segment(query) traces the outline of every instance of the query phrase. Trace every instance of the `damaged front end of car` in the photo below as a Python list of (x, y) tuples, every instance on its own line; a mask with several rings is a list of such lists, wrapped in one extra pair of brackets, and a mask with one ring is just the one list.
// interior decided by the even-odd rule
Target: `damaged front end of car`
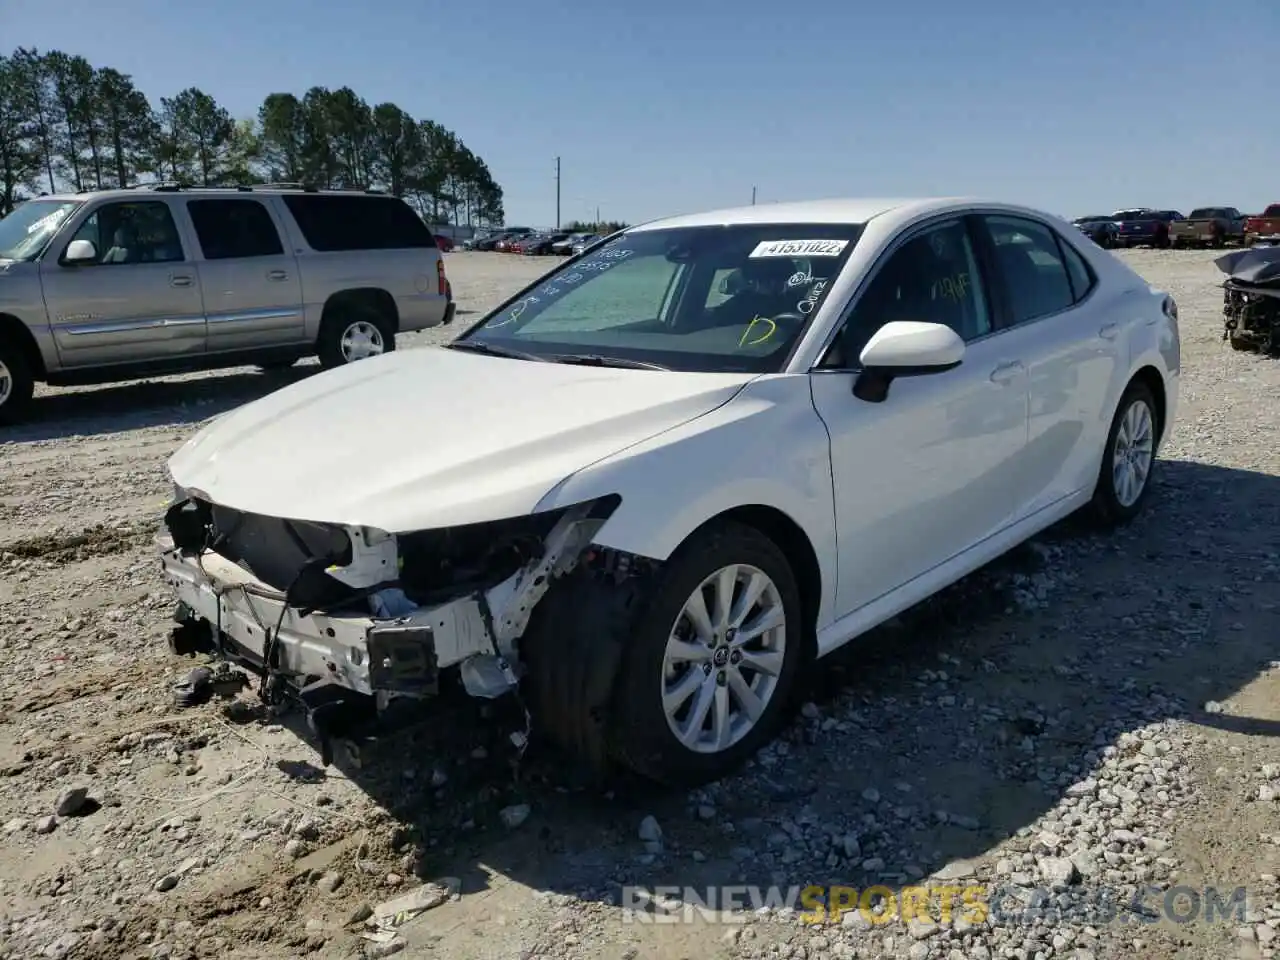
[(501, 520), (403, 533), (258, 515), (217, 504), (195, 492), (178, 489), (164, 517), (165, 532), (158, 539), (164, 577), (178, 595), (176, 647), (207, 652), (258, 675), (262, 699), (275, 706), (292, 700), (303, 707), (326, 764), (332, 763), (332, 743), (361, 718), (374, 720), (406, 700), (424, 700), (437, 694), (442, 676), (454, 670), (470, 695), (492, 699), (514, 689), (522, 676), (517, 646), (533, 610), (555, 579), (571, 571), (620, 501), (617, 496)]
[(1222, 284), (1224, 291), (1224, 325), (1223, 340), (1229, 340), (1236, 349), (1253, 349), (1271, 355), (1280, 355), (1280, 246), (1256, 246), (1245, 250), (1235, 251), (1215, 259), (1214, 264), (1228, 277)]

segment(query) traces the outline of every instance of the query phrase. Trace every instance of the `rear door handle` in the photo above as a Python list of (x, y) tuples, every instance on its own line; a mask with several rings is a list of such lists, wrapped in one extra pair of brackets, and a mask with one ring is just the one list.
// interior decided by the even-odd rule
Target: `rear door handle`
[(282, 270), (272, 270), (267, 273), (267, 279), (274, 281), (281, 281), (289, 279), (286, 271)]
[(991, 382), (999, 384), (1008, 384), (1017, 378), (1025, 369), (1024, 365), (1019, 361), (1015, 360), (1000, 364), (993, 371), (990, 376)]
[(1099, 329), (1098, 335), (1105, 340), (1113, 340), (1119, 335), (1120, 327), (1117, 323), (1108, 323)]
[(176, 275), (171, 277), (171, 285), (175, 287), (186, 287), (192, 285), (192, 279), (190, 276)]

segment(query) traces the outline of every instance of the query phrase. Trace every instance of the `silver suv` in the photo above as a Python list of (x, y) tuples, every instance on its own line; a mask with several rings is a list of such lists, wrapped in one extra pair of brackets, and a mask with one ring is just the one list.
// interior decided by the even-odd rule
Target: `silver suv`
[(55, 385), (102, 383), (162, 374), (245, 365), (283, 367), (311, 354), (330, 368), (394, 349), (396, 334), (451, 323), (455, 308), (441, 253), (430, 230), (403, 200), (371, 191), (320, 191), (295, 185), (217, 189), (158, 185), (29, 199), (0, 221), (0, 423), (19, 421), (28, 407), (36, 380)]

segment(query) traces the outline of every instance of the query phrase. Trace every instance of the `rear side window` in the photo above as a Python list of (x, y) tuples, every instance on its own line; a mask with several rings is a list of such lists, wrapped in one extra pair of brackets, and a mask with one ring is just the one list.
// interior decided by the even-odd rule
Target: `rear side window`
[(419, 216), (404, 201), (391, 197), (288, 194), (283, 199), (308, 244), (316, 251), (339, 251), (432, 248), (437, 246), (434, 236)]
[(1010, 323), (1019, 324), (1070, 308), (1076, 301), (1068, 266), (1064, 261), (1062, 247), (1053, 231), (1039, 223), (1019, 217), (991, 215), (984, 218), (994, 244), (996, 263), (1004, 278), (1009, 298)]
[(187, 205), (205, 260), (212, 260), (282, 255), (283, 248), (278, 232), (270, 215), (264, 206), (256, 200), (238, 199), (204, 199), (188, 201)]
[(1096, 278), (1092, 270), (1082, 256), (1066, 241), (1059, 237), (1058, 242), (1068, 274), (1075, 303), (1079, 302), (1089, 295), (1096, 282)]

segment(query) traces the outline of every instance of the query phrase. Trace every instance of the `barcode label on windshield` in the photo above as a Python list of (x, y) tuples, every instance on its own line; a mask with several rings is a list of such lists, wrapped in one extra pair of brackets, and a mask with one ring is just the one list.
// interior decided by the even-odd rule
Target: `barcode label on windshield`
[(763, 241), (756, 246), (749, 256), (751, 258), (785, 257), (838, 257), (848, 244), (848, 240), (814, 240), (789, 240)]

